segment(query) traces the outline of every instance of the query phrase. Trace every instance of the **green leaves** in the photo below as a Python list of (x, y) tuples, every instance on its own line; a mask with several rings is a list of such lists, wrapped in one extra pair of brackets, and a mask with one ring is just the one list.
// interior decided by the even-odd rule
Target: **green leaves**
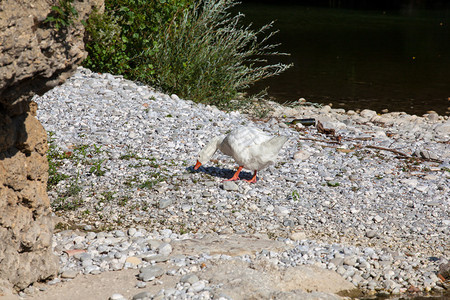
[(235, 99), (238, 94), (259, 80), (279, 74), (292, 66), (283, 64), (267, 64), (266, 56), (288, 55), (274, 51), (278, 44), (272, 44), (268, 41), (277, 32), (272, 30), (272, 22), (256, 30), (242, 24), (243, 15), (239, 14), (234, 16), (229, 13), (229, 9), (238, 4), (235, 0), (110, 0), (105, 2), (105, 14), (91, 14), (86, 30), (89, 36), (86, 45), (89, 56), (83, 64), (94, 71), (121, 74), (126, 78), (158, 86), (168, 93), (176, 93), (181, 97), (199, 102), (217, 105), (223, 108), (230, 107), (230, 100)]
[(268, 39), (276, 33), (270, 31), (273, 24), (268, 24), (257, 30), (241, 24), (242, 15), (233, 16), (227, 11), (237, 3), (232, 0), (204, 0), (198, 2), (194, 7), (184, 10), (175, 17), (172, 23), (156, 36), (157, 45), (154, 57), (148, 57), (153, 61), (156, 71), (155, 77), (157, 84), (170, 93), (175, 93), (182, 97), (196, 101), (226, 107), (230, 101), (235, 98), (238, 92), (242, 91), (259, 80), (279, 74), (291, 66), (282, 64), (267, 65), (264, 56), (287, 55), (273, 50), (278, 45), (268, 43)]
[(152, 37), (169, 24), (177, 11), (193, 0), (170, 0), (161, 2), (157, 0), (113, 0), (105, 2), (105, 14), (93, 13), (87, 23), (86, 31), (88, 35), (86, 46), (89, 55), (83, 65), (97, 72), (106, 72), (124, 75), (125, 78), (147, 82), (152, 82), (154, 71), (153, 64), (145, 58), (153, 54), (155, 41)]
[(74, 0), (59, 0), (58, 6), (52, 6), (51, 8), (52, 12), (47, 17), (44, 21), (44, 23), (48, 23), (52, 24), (58, 30), (68, 27), (74, 23), (74, 19), (78, 16), (78, 12), (72, 4)]

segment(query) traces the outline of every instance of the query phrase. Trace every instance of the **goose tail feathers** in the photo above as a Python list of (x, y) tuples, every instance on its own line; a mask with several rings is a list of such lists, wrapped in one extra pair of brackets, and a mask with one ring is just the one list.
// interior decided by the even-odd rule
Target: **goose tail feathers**
[(278, 153), (285, 143), (287, 142), (288, 138), (289, 137), (283, 136), (276, 136), (269, 140), (270, 141), (265, 142), (265, 146), (269, 147), (270, 149), (274, 149), (274, 153)]

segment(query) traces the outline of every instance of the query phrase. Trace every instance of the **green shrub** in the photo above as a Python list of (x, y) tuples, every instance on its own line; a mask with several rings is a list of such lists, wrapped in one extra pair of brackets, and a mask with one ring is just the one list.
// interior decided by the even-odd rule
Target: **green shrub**
[(271, 31), (272, 23), (268, 24), (257, 30), (241, 25), (242, 14), (233, 16), (227, 11), (237, 4), (234, 0), (203, 0), (193, 7), (186, 10), (179, 16), (156, 37), (155, 47), (152, 54), (145, 57), (152, 62), (156, 71), (154, 78), (157, 84), (167, 91), (176, 93), (183, 97), (200, 102), (209, 103), (221, 106), (227, 106), (228, 102), (236, 97), (237, 93), (244, 90), (259, 80), (279, 74), (292, 66), (283, 64), (267, 65), (264, 56), (286, 55), (273, 50), (279, 45), (268, 43), (268, 39), (277, 32)]
[(123, 74), (129, 72), (130, 68), (129, 63), (130, 58), (127, 53), (126, 46), (122, 40), (122, 30), (117, 17), (107, 12), (105, 14), (101, 14), (94, 12), (88, 20), (86, 29), (89, 36), (88, 42), (86, 44), (86, 49), (88, 52), (88, 56), (83, 65), (97, 72), (107, 72), (115, 74)]
[(152, 38), (163, 26), (171, 21), (177, 10), (181, 10), (194, 0), (105, 0), (105, 14), (93, 13), (87, 22), (86, 30), (87, 34), (86, 45), (88, 56), (84, 63), (84, 66), (96, 72), (107, 72), (115, 74), (121, 74), (128, 78), (133, 80), (151, 77), (154, 72), (151, 64), (144, 65), (141, 59), (142, 53), (154, 47), (154, 42)]
[(228, 107), (231, 99), (236, 99), (237, 93), (244, 90), (259, 80), (279, 74), (292, 66), (280, 63), (271, 65), (264, 58), (275, 55), (288, 55), (274, 51), (278, 44), (270, 44), (268, 40), (276, 33), (272, 28), (272, 23), (255, 30), (248, 26), (242, 25), (243, 14), (233, 15), (228, 11), (238, 3), (234, 0), (202, 0), (198, 1), (152, 0), (106, 0), (106, 11), (104, 15), (95, 15), (89, 20), (87, 30), (89, 37), (86, 48), (89, 54), (85, 66), (99, 72), (109, 72), (123, 75), (127, 78), (155, 85), (170, 93), (176, 93), (181, 97), (199, 102), (217, 105), (221, 107)]

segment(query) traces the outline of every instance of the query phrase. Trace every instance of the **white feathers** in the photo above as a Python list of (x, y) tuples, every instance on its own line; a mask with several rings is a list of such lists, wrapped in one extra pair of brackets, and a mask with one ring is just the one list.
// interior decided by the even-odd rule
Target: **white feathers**
[(238, 127), (225, 136), (214, 138), (200, 151), (198, 161), (203, 164), (210, 160), (213, 155), (216, 151), (218, 149), (225, 154), (233, 157), (238, 164), (249, 170), (260, 170), (275, 162), (277, 155), (284, 144), (287, 140), (287, 137), (283, 136), (271, 136), (259, 129), (254, 127)]

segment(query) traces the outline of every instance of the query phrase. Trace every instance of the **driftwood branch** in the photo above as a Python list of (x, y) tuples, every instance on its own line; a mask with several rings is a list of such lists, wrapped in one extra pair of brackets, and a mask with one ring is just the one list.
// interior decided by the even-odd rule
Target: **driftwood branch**
[(311, 138), (304, 138), (300, 137), (299, 139), (304, 140), (309, 140), (317, 142), (321, 142), (335, 144), (341, 144), (340, 142), (327, 140), (322, 140)]
[(335, 129), (324, 128), (323, 124), (318, 120), (316, 126), (318, 132), (323, 134), (335, 136)]
[(411, 157), (410, 156), (404, 153), (397, 150), (383, 147), (368, 145), (366, 146), (365, 147), (365, 148), (369, 148), (374, 149), (388, 151), (392, 152), (401, 156), (407, 157)]
[[(326, 135), (336, 140), (324, 140), (320, 139), (299, 137), (300, 140), (308, 140), (312, 141), (332, 144), (336, 144), (341, 145), (341, 140), (345, 140), (349, 141), (354, 140), (372, 140), (372, 137), (367, 137), (357, 138), (359, 137), (351, 138), (344, 138), (339, 135), (337, 136), (334, 129), (330, 129), (324, 128), (322, 123), (319, 121), (317, 121), (316, 126), (318, 132)], [(395, 158), (404, 159), (413, 159), (423, 161), (427, 161), (431, 162), (442, 163), (442, 161), (437, 159), (426, 158), (418, 157), (414, 157), (400, 151), (394, 149), (383, 147), (371, 145), (361, 146), (363, 145), (356, 145), (355, 148), (357, 149), (366, 148), (380, 150), (384, 151), (388, 151), (398, 155), (400, 155)], [(327, 147), (338, 148), (331, 146), (325, 146)]]
[(421, 161), (433, 162), (438, 163), (443, 163), (443, 161), (438, 159), (427, 158), (411, 156), (406, 156), (408, 157), (402, 156), (397, 156), (394, 158), (403, 159), (411, 159)]

